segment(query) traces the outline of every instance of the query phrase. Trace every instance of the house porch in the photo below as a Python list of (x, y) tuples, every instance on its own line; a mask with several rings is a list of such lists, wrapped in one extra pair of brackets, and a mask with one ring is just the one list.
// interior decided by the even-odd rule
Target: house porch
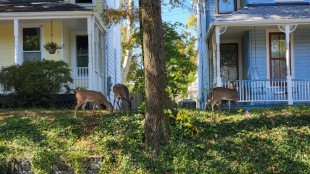
[[(53, 60), (62, 60), (69, 64), (72, 71), (72, 77), (74, 81), (71, 85), (71, 89), (89, 89), (99, 91), (105, 94), (109, 92), (106, 85), (107, 81), (107, 40), (106, 29), (99, 18), (91, 12), (87, 11), (80, 12), (77, 11), (73, 12), (68, 12), (28, 13), (22, 16), (17, 16), (17, 14), (0, 19), (0, 67), (16, 64), (21, 64), (25, 61), (39, 61), (44, 59)], [(44, 44), (52, 40), (62, 47), (62, 49), (58, 49), (55, 54), (49, 54), (44, 48)], [(27, 37), (34, 40), (30, 46), (26, 44)], [(38, 46), (33, 47), (36, 43)]]
[[(214, 26), (213, 30), (209, 30), (208, 36), (206, 40), (208, 47), (208, 65), (209, 73), (208, 82), (210, 90), (216, 86), (227, 86), (226, 80), (237, 80), (235, 85), (239, 93), (239, 102), (250, 103), (263, 103), (270, 104), (276, 102), (289, 103), (287, 104), (310, 102), (310, 68), (310, 60), (308, 57), (310, 54), (310, 33), (308, 32), (310, 28), (310, 24), (263, 24), (258, 25), (238, 25)], [(275, 36), (280, 38), (274, 40)]]

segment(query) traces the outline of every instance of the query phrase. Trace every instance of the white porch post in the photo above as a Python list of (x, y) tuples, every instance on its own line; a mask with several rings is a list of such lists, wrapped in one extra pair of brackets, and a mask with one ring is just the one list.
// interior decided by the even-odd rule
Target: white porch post
[(292, 87), (292, 81), (290, 67), (290, 43), (289, 45), (290, 41), (290, 27), (289, 25), (285, 25), (285, 31), (286, 47), (286, 59), (287, 75), (287, 83), (288, 99), (288, 104), (291, 105), (293, 104)]
[(283, 32), (285, 32), (286, 48), (286, 59), (287, 77), (287, 84), (288, 100), (288, 104), (291, 105), (293, 104), (292, 85), (292, 80), (290, 66), (291, 68), (290, 61), (290, 33), (294, 31), (296, 29), (297, 25), (288, 25), (282, 26), (278, 25), (279, 29)]
[[(220, 35), (224, 33), (226, 31), (227, 27), (217, 27), (215, 28), (216, 40), (216, 46), (217, 52), (216, 56), (217, 60), (216, 73), (217, 71), (216, 75), (217, 87), (221, 87), (222, 86), (222, 82), (220, 72)], [(220, 30), (224, 29), (223, 30), (223, 31)]]
[(87, 20), (87, 25), (88, 41), (88, 72), (88, 87), (91, 91), (92, 90), (94, 89), (93, 84), (93, 27), (94, 23), (93, 22), (92, 17), (88, 17)]
[(14, 30), (15, 46), (15, 64), (17, 65), (21, 64), (20, 58), (19, 55), (19, 50), (18, 52), (19, 48), (19, 23), (18, 19), (14, 19)]

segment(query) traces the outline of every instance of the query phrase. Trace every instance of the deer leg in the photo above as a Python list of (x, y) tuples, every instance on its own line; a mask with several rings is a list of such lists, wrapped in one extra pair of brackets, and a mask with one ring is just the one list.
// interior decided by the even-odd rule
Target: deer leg
[(217, 104), (218, 102), (217, 106), (220, 112), (222, 110), (222, 106), (221, 99), (220, 101), (216, 101)]
[(82, 106), (82, 108), (84, 111), (85, 115), (87, 115), (85, 108), (85, 107), (87, 103), (87, 101), (85, 101)]
[(75, 112), (74, 117), (76, 117), (77, 110), (83, 103), (80, 101), (78, 101), (77, 105), (75, 107)]
[(217, 104), (217, 106), (220, 112), (222, 109), (222, 105), (223, 105), (222, 101), (218, 101), (220, 102)]
[(100, 115), (102, 118), (101, 108), (100, 103), (96, 104), (98, 105)]
[(93, 102), (93, 108), (91, 113), (91, 117), (92, 117), (94, 110), (96, 106), (96, 102)]
[(117, 101), (116, 100), (118, 107), (118, 109), (121, 110), (120, 105), (119, 107), (119, 102), (121, 98), (119, 97)]
[(214, 101), (213, 100), (211, 105), (212, 109), (212, 112), (214, 112), (214, 105), (217, 103)]
[(238, 100), (234, 100), (235, 105), (239, 108), (237, 109), (240, 109), (240, 107), (238, 103)]
[(229, 111), (230, 113), (231, 101), (228, 101), (229, 109)]
[(114, 96), (114, 100), (113, 107), (115, 110), (115, 103), (117, 97), (118, 99), (118, 96)]

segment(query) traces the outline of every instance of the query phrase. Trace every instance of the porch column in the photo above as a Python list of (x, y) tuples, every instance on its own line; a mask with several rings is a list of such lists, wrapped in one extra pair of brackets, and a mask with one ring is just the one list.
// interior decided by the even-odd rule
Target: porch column
[(292, 86), (292, 80), (290, 66), (291, 68), (290, 61), (290, 33), (294, 31), (296, 29), (297, 25), (287, 25), (283, 26), (278, 26), (281, 31), (284, 32), (285, 32), (286, 48), (286, 59), (287, 77), (287, 84), (288, 100), (288, 104), (291, 105), (293, 104)]
[(88, 17), (87, 20), (87, 25), (88, 41), (88, 73), (88, 89), (92, 90), (94, 89), (93, 82), (93, 29), (94, 24), (92, 18), (93, 17)]
[(15, 64), (17, 65), (21, 64), (21, 60), (20, 62), (19, 58), (20, 60), (19, 55), (19, 51), (18, 53), (19, 47), (19, 23), (18, 19), (14, 19), (14, 30), (15, 46)]
[(217, 27), (215, 28), (216, 40), (217, 53), (216, 57), (217, 59), (216, 73), (217, 71), (216, 75), (217, 87), (221, 87), (222, 86), (222, 82), (220, 72), (220, 35), (224, 33), (226, 31), (227, 27)]

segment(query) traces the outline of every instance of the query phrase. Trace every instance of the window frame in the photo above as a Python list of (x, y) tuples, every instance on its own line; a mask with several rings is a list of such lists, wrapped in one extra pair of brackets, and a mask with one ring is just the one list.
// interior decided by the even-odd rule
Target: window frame
[(220, 5), (219, 7), (220, 0), (217, 0), (217, 8), (218, 14), (229, 14), (234, 12), (237, 11), (237, 0), (231, 0), (234, 1), (234, 11), (230, 12), (220, 12), (220, 7), (219, 9)]
[[(40, 60), (38, 61), (42, 61), (45, 54), (45, 49), (43, 49), (43, 44), (45, 40), (44, 37), (44, 27), (41, 26), (43, 25), (34, 25), (30, 24), (28, 25), (20, 25), (19, 30), (19, 35), (20, 33), (19, 40), (19, 44), (21, 48), (19, 49), (20, 51), (19, 55), (21, 56), (22, 60), (21, 62), (24, 63), (25, 61), (24, 53), (40, 53)], [(40, 32), (39, 30), (39, 48), (41, 49), (37, 50), (24, 51), (24, 37), (23, 39), (24, 34), (23, 29), (25, 29), (26, 28), (39, 28)]]
[[(283, 57), (281, 58), (272, 58), (271, 43), (271, 35), (276, 34), (283, 34), (285, 37), (285, 33), (281, 32), (269, 32), (269, 78), (272, 79), (273, 79), (272, 76), (272, 60), (285, 60), (286, 62), (286, 55), (283, 59)], [(290, 51), (289, 50), (290, 54), (289, 57), (290, 65), (290, 72), (292, 77), (292, 59), (291, 61), (292, 57), (291, 46), (291, 41), (289, 44), (290, 49), (289, 47)], [(280, 78), (275, 78), (278, 79)]]
[[(238, 43), (221, 43), (220, 46), (220, 55), (222, 55), (221, 50), (222, 50), (221, 47), (223, 45), (235, 45), (236, 47), (236, 52), (237, 56), (236, 58), (237, 62), (236, 63), (237, 75), (237, 79), (232, 79), (235, 80), (239, 80), (239, 47)], [(222, 69), (222, 67), (224, 66), (220, 65), (220, 69)], [(230, 67), (231, 67), (233, 66), (227, 65), (225, 66)]]

